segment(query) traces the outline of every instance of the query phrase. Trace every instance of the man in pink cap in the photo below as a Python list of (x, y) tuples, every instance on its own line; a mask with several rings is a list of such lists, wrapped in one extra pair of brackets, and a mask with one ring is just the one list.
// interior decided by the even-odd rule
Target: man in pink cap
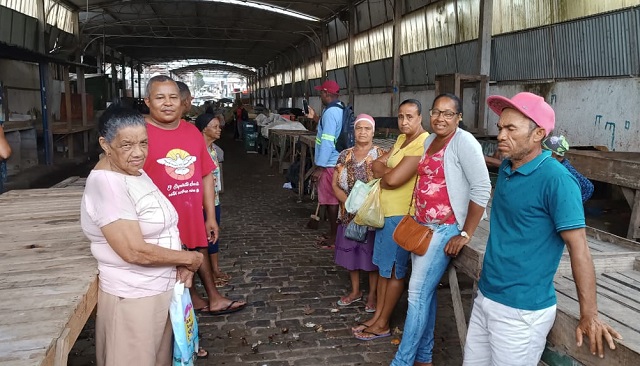
[(311, 180), (317, 183), (318, 199), (320, 205), (326, 206), (330, 225), (330, 230), (327, 239), (323, 238), (317, 243), (320, 247), (333, 250), (337, 229), (338, 207), (339, 202), (333, 191), (332, 182), (334, 170), (339, 154), (336, 148), (336, 143), (342, 128), (342, 119), (345, 106), (338, 98), (340, 87), (334, 80), (327, 80), (314, 89), (320, 91), (320, 98), (325, 109), (321, 117), (310, 106), (308, 117), (317, 121), (319, 120), (317, 131), (314, 162), (315, 168)]
[(546, 151), (542, 151), (541, 142), (555, 127), (555, 113), (542, 97), (524, 91), (510, 99), (500, 96), (489, 96), (487, 105), (499, 116), (498, 150), (504, 159), (500, 167), (492, 204), (489, 236), (478, 288), (478, 295), (474, 301), (464, 353), (464, 365), (537, 365), (544, 350), (546, 337), (553, 325), (556, 313), (556, 299), (553, 280), (566, 243), (568, 249), (580, 305), (580, 319), (576, 332), (577, 345), (582, 346), (584, 336), (589, 338), (590, 352), (604, 358), (604, 339), (611, 349), (615, 348), (612, 338), (621, 338), (617, 332), (598, 318), (593, 261), (586, 240), (584, 215), (579, 186), (575, 178)]

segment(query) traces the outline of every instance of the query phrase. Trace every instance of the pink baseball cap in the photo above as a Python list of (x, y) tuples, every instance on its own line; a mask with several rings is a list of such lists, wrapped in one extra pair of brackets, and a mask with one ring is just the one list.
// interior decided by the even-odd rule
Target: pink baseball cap
[(375, 130), (375, 122), (374, 118), (367, 114), (358, 114), (356, 118), (354, 123), (354, 127), (359, 121), (365, 121), (370, 123)]
[(499, 117), (505, 108), (511, 108), (516, 110), (535, 122), (537, 125), (545, 130), (545, 136), (549, 135), (555, 126), (555, 113), (551, 106), (540, 96), (527, 92), (520, 92), (510, 99), (502, 96), (495, 95), (487, 97), (487, 104)]
[(331, 80), (327, 80), (320, 85), (315, 87), (314, 89), (317, 90), (321, 91), (323, 90), (329, 93), (334, 94), (339, 94), (340, 86), (335, 81)]

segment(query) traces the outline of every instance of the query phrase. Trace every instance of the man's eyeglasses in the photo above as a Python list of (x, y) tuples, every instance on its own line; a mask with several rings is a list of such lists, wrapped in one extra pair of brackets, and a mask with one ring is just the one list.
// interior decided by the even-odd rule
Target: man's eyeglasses
[(445, 120), (450, 120), (454, 118), (454, 117), (459, 114), (455, 112), (447, 110), (448, 111), (441, 111), (437, 109), (431, 109), (430, 111), (429, 109), (429, 114), (431, 117), (435, 117), (437, 118), (441, 116), (439, 115), (443, 115)]

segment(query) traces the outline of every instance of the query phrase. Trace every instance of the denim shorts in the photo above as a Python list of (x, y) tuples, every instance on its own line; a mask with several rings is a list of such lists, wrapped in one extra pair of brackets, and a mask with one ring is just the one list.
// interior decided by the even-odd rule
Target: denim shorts
[(395, 229), (404, 216), (397, 216), (385, 217), (384, 227), (376, 230), (376, 234), (374, 244), (373, 259), (373, 263), (378, 266), (380, 276), (387, 278), (391, 278), (393, 268), (395, 267), (395, 278), (400, 279), (404, 278), (407, 273), (410, 253), (399, 246), (393, 239), (393, 233)]

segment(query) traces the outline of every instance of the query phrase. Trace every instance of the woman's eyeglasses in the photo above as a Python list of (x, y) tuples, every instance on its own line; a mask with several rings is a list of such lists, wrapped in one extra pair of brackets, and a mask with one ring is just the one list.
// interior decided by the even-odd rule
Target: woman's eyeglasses
[(435, 117), (437, 118), (441, 116), (439, 115), (443, 115), (445, 120), (450, 120), (454, 118), (457, 114), (460, 114), (449, 110), (445, 111), (441, 111), (437, 109), (431, 109), (430, 111), (429, 109), (429, 114), (431, 117)]

